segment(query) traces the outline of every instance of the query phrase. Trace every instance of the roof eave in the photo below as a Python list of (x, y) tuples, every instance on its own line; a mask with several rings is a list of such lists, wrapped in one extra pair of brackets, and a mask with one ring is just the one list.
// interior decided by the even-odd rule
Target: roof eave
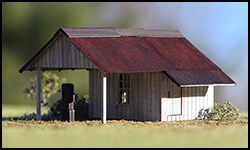
[(180, 85), (180, 87), (197, 87), (210, 86), (210, 85), (215, 86), (236, 86), (236, 83), (224, 84), (226, 83), (220, 83), (218, 84), (200, 84), (186, 85)]

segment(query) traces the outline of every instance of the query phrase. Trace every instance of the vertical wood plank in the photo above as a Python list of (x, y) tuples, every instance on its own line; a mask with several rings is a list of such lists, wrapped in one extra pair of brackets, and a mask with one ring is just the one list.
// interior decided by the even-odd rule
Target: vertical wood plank
[(98, 106), (98, 93), (99, 95), (98, 90), (99, 87), (98, 86), (99, 81), (98, 83), (98, 73), (96, 69), (94, 69), (93, 72), (93, 81), (94, 79), (93, 84), (93, 88), (92, 88), (94, 92), (93, 95), (93, 99), (94, 103), (93, 101), (94, 108), (93, 106), (94, 112), (94, 117), (98, 118), (99, 117), (98, 114), (99, 107)]
[(82, 52), (79, 51), (79, 63), (81, 68), (86, 68), (84, 65), (84, 59), (85, 57)]
[(48, 50), (50, 53), (49, 57), (50, 61), (49, 60), (50, 64), (50, 67), (54, 67), (54, 63), (53, 58), (54, 53), (52, 45), (51, 46)]
[(110, 74), (107, 74), (107, 118), (111, 118), (112, 114), (111, 116), (111, 108), (113, 111), (112, 105), (112, 101), (113, 103), (112, 98), (113, 94), (112, 87), (112, 73), (108, 73)]
[(56, 41), (51, 45), (53, 53), (52, 59), (53, 63), (53, 67), (58, 67), (58, 61), (59, 63), (58, 59), (59, 61), (59, 57), (58, 54), (59, 56), (59, 51), (57, 46), (57, 42), (59, 41)]
[(92, 112), (93, 114), (92, 109), (93, 111), (92, 106), (93, 108), (92, 103), (93, 103), (92, 98), (93, 93), (91, 92), (93, 91), (92, 88), (92, 83), (93, 85), (92, 78), (92, 70), (90, 70), (88, 71), (89, 77), (89, 115), (90, 119), (92, 116)]
[(204, 105), (203, 107), (205, 97), (204, 92), (205, 87), (201, 87), (200, 93), (201, 92), (202, 93), (202, 97), (200, 103), (200, 109), (204, 108)]
[(146, 99), (146, 107), (145, 112), (146, 110), (145, 114), (146, 112), (146, 120), (151, 120), (152, 118), (152, 108), (151, 103), (152, 95), (151, 91), (153, 87), (152, 88), (151, 84), (152, 86), (151, 81), (152, 72), (145, 73), (146, 75), (145, 80), (146, 84), (146, 88), (144, 92), (146, 94), (144, 94), (146, 98), (145, 101)]
[(72, 58), (73, 60), (72, 53), (71, 46), (69, 42), (68, 43), (66, 38), (66, 43), (65, 43), (67, 46), (67, 62), (68, 68), (72, 68)]
[(113, 88), (114, 96), (114, 116), (113, 114), (114, 118), (118, 118), (118, 109), (117, 105), (116, 105), (119, 99), (119, 92), (118, 94), (119, 88), (119, 82), (118, 75), (119, 74), (115, 73), (113, 79), (114, 77), (114, 90)]
[(37, 88), (36, 95), (36, 118), (37, 120), (41, 120), (41, 72), (40, 68), (36, 68), (36, 90)]
[(210, 90), (209, 94), (210, 92), (209, 96), (210, 94), (209, 101), (209, 106), (207, 107), (213, 107), (214, 103), (214, 86), (213, 85), (209, 85), (209, 92)]
[(160, 121), (161, 119), (161, 98), (163, 97), (162, 93), (163, 89), (162, 81), (163, 83), (163, 75), (162, 77), (163, 73), (161, 72), (159, 72), (157, 77), (155, 78), (157, 79), (156, 86), (159, 88), (155, 90), (157, 90), (157, 94), (156, 97), (157, 95), (155, 109), (156, 121)]
[(200, 91), (201, 87), (197, 87), (196, 90), (197, 94), (196, 101), (196, 111), (195, 114), (196, 112), (195, 117), (196, 119), (198, 117), (198, 113), (200, 109), (201, 93)]
[(143, 86), (142, 87), (142, 99), (143, 103), (142, 101), (143, 107), (143, 120), (146, 120), (147, 116), (146, 117), (147, 113), (147, 100), (148, 98), (146, 94), (147, 88), (147, 73), (142, 73)]
[(151, 90), (150, 91), (151, 94), (149, 95), (151, 96), (150, 99), (149, 106), (151, 109), (151, 120), (156, 121), (156, 111), (155, 109), (157, 104), (158, 98), (158, 96), (157, 98), (159, 88), (157, 87), (160, 85), (157, 85), (157, 78), (158, 72), (152, 72), (151, 74), (151, 78), (149, 80), (150, 84), (149, 86)]
[(190, 86), (188, 89), (188, 96), (189, 94), (188, 101), (188, 109), (187, 107), (188, 111), (188, 120), (192, 119), (191, 118), (191, 117), (192, 109), (191, 111), (192, 107), (191, 105), (192, 103), (191, 104), (192, 98), (191, 97), (192, 93), (192, 89)]
[(69, 49), (71, 53), (71, 58), (70, 56), (71, 61), (71, 65), (72, 63), (71, 67), (76, 68), (76, 60), (75, 51), (74, 47), (75, 47), (72, 43), (68, 42), (69, 44)]
[[(43, 56), (40, 56), (40, 58), (37, 58), (41, 60), (40, 62), (41, 62), (40, 66), (38, 67), (42, 66), (43, 67), (48, 67), (46, 62), (46, 58), (45, 55), (41, 55)], [(38, 61), (39, 61), (40, 60), (38, 60)]]
[(85, 55), (84, 58), (84, 64), (85, 68), (90, 68), (89, 65), (89, 61)]
[(182, 112), (183, 120), (187, 120), (187, 114), (186, 109), (187, 111), (187, 104), (186, 106), (187, 102), (186, 100), (187, 94), (187, 88), (185, 87), (183, 88), (182, 89)]
[(182, 100), (183, 94), (183, 88), (182, 87), (178, 87), (180, 92), (179, 91), (180, 95), (180, 114), (181, 114), (178, 119), (179, 121), (182, 120), (183, 120), (183, 98)]
[(139, 85), (138, 87), (139, 81), (139, 73), (134, 73), (133, 76), (132, 81), (133, 79), (132, 85), (133, 83), (133, 89), (132, 87), (133, 93), (132, 91), (133, 96), (132, 96), (134, 108), (134, 118), (135, 120), (139, 120), (139, 97), (138, 99), (139, 91)]
[(161, 121), (168, 121), (167, 114), (167, 109), (166, 108), (168, 107), (168, 103), (167, 105), (168, 101), (167, 98), (161, 98)]
[(62, 60), (63, 62), (62, 51), (62, 36), (61, 36), (57, 39), (57, 43), (58, 55), (59, 59), (58, 57), (58, 67), (61, 68), (63, 67)]
[(67, 64), (67, 48), (65, 43), (66, 41), (65, 36), (62, 40), (62, 49), (63, 61), (62, 59), (63, 63), (63, 67), (65, 68), (68, 67)]
[(204, 108), (208, 108), (208, 104), (207, 106), (208, 102), (207, 104), (209, 98), (208, 94), (209, 96), (209, 86), (205, 97), (204, 104)]
[(97, 69), (98, 75), (98, 95), (97, 93), (98, 97), (97, 99), (98, 103), (97, 102), (98, 106), (98, 117), (101, 118), (102, 112), (102, 106), (103, 92), (103, 84), (102, 80), (103, 82), (102, 73), (98, 70)]
[(138, 107), (139, 105), (138, 112), (139, 110), (138, 116), (139, 114), (139, 120), (143, 120), (143, 87), (142, 89), (143, 81), (143, 73), (139, 73), (139, 81), (138, 79), (139, 82), (138, 87), (139, 85), (139, 89), (138, 96), (139, 104)]

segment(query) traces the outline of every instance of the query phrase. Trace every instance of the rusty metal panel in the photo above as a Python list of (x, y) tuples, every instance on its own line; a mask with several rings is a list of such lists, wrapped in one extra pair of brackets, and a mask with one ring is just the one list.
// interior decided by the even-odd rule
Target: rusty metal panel
[(165, 60), (149, 43), (142, 38), (138, 37), (121, 37), (117, 38), (69, 38), (81, 52), (82, 51), (102, 72), (107, 73), (130, 72), (145, 72), (162, 71), (174, 69), (174, 67)]
[(220, 68), (216, 65), (184, 38), (157, 38), (147, 37), (143, 38), (139, 37), (120, 37), (118, 38), (105, 38), (101, 39), (97, 38), (70, 38), (71, 41), (102, 71), (105, 73), (132, 72), (147, 72), (164, 71), (176, 81), (179, 85), (210, 84), (229, 84), (234, 83), (227, 75), (222, 72)]
[(170, 64), (174, 66), (175, 70), (189, 70), (187, 71), (194, 70), (204, 70), (221, 69), (218, 67), (210, 60), (203, 54), (185, 38), (156, 38), (148, 37), (150, 38), (145, 38), (146, 41), (151, 44), (153, 48), (159, 52), (162, 57)]
[(205, 70), (189, 71), (185, 71), (180, 70), (176, 71), (166, 71), (169, 76), (175, 81), (176, 81), (179, 86), (188, 85), (201, 85), (218, 84), (235, 84), (235, 82), (231, 79), (221, 70)]

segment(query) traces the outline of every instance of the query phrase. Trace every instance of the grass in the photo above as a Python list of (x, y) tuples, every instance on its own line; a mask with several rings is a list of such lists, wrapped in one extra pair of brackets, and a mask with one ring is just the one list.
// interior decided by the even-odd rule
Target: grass
[[(15, 147), (21, 148), (56, 147), (60, 148), (83, 147), (114, 147), (112, 148), (121, 147), (181, 147), (197, 148), (208, 147), (220, 148), (223, 147), (229, 148), (248, 147), (248, 115), (244, 114), (241, 118), (235, 121), (223, 121), (218, 127), (215, 122), (204, 123), (202, 120), (186, 121), (172, 122), (152, 122), (144, 121), (146, 122), (119, 120), (108, 120), (106, 124), (102, 124), (100, 120), (88, 120), (81, 122), (41, 121), (36, 121), (32, 120), (28, 121), (21, 120), (13, 121), (8, 120), (2, 121), (2, 147), (10, 148)], [(2, 106), (3, 116), (8, 114), (8, 109)]]

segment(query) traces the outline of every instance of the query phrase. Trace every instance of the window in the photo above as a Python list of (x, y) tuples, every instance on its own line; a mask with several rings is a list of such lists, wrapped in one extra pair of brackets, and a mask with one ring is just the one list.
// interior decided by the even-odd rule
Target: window
[(119, 74), (119, 100), (118, 104), (130, 104), (130, 99), (131, 101), (130, 96), (131, 91), (130, 88), (130, 74)]

